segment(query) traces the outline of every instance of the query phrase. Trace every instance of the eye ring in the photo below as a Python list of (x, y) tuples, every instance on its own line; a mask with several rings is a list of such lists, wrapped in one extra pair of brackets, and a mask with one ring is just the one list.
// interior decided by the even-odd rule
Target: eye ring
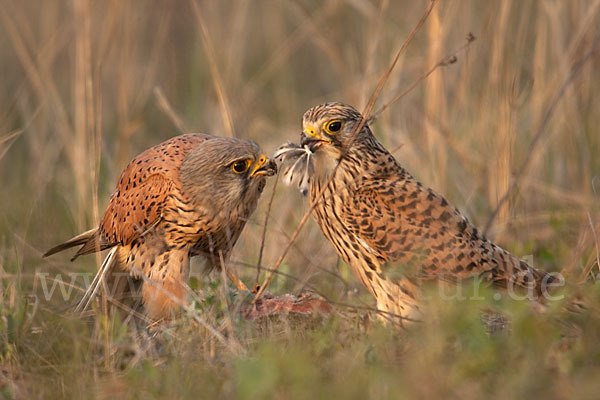
[(236, 161), (231, 164), (231, 168), (233, 172), (239, 175), (245, 173), (249, 168), (251, 164), (251, 160), (247, 159), (245, 160), (240, 160)]
[(325, 131), (329, 134), (336, 134), (340, 132), (343, 126), (343, 122), (340, 120), (332, 120), (328, 122), (327, 122), (324, 127)]

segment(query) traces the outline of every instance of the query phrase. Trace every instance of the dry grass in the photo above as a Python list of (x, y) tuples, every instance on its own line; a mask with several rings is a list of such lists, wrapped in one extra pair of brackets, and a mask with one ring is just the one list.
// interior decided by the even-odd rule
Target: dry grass
[[(579, 331), (556, 322), (560, 310), (541, 316), (520, 304), (489, 303), (512, 315), (511, 334), (488, 338), (478, 318), (479, 304), (441, 304), (431, 322), (399, 336), (364, 317), (367, 311), (339, 306), (345, 312), (327, 321), (274, 321), (262, 324), (241, 322), (234, 312), (240, 299), (220, 286), (218, 276), (191, 282), (200, 297), (194, 313), (149, 339), (147, 333), (100, 318), (90, 322), (66, 317), (60, 289), (46, 302), (38, 272), (73, 285), (73, 302), (84, 280), (71, 281), (70, 274), (96, 271), (100, 258), (89, 257), (69, 264), (67, 256), (42, 259), (39, 254), (54, 244), (96, 225), (121, 170), (137, 152), (185, 130), (252, 138), (270, 154), (283, 142), (298, 139), (300, 115), (309, 107), (323, 101), (341, 100), (363, 109), (381, 77), (427, 7), (427, 2), (350, 0), (306, 1), (245, 0), (160, 2), (82, 1), (23, 2), (0, 0), (0, 183), (0, 394), (5, 397), (114, 397), (117, 393), (142, 397), (318, 397), (395, 398), (402, 395), (418, 397), (594, 397), (599, 389), (600, 357), (597, 283), (582, 289), (592, 311), (586, 318), (572, 317)], [(573, 77), (552, 109), (551, 104), (575, 67), (598, 43), (599, 0), (524, 2), (513, 0), (490, 2), (441, 0), (399, 60), (373, 110), (387, 103), (460, 45), (471, 31), (477, 38), (452, 65), (437, 70), (379, 116), (373, 127), (378, 137), (415, 176), (444, 194), (482, 228), (498, 207), (498, 212), (490, 227), (490, 236), (521, 257), (530, 256), (538, 267), (563, 272), (572, 283), (599, 275), (600, 197), (600, 51), (595, 51)], [(369, 308), (373, 303), (339, 259), (310, 218), (288, 253), (268, 290), (279, 294), (311, 288), (335, 302)], [(277, 185), (263, 248), (261, 244), (272, 179), (254, 217), (236, 246), (234, 258), (247, 285), (255, 282), (257, 259), (264, 268), (260, 280), (277, 261), (308, 206), (294, 189)]]

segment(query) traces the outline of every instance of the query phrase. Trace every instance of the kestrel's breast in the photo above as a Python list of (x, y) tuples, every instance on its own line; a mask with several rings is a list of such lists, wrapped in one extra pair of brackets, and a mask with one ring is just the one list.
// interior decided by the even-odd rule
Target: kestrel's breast
[(192, 256), (197, 255), (207, 256), (213, 267), (218, 267), (221, 263), (220, 257), (226, 260), (228, 255), (237, 241), (250, 215), (254, 209), (246, 213), (244, 206), (232, 211), (222, 210), (215, 215), (200, 214), (197, 220), (193, 223), (194, 243), (190, 250)]

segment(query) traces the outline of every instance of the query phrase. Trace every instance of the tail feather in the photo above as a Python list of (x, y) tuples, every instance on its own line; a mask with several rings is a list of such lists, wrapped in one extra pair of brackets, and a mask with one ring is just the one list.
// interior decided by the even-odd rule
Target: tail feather
[(90, 285), (74, 309), (75, 313), (82, 313), (87, 310), (94, 299), (99, 295), (104, 296), (111, 305), (111, 311), (115, 308), (122, 309), (127, 313), (124, 315), (136, 314), (140, 307), (141, 299), (141, 292), (142, 280), (135, 277), (125, 270), (121, 264), (122, 258), (118, 251), (122, 248), (116, 245), (108, 253)]
[(128, 309), (136, 309), (141, 298), (140, 280), (130, 275), (130, 273), (118, 264), (121, 262), (119, 252), (120, 246), (100, 244), (98, 229), (91, 229), (76, 236), (71, 239), (48, 250), (42, 257), (46, 257), (73, 247), (81, 246), (71, 260), (75, 260), (79, 256), (111, 248), (101, 265), (90, 285), (86, 290), (83, 296), (75, 306), (73, 312), (80, 313), (86, 311), (99, 293), (102, 287), (105, 289), (102, 294), (114, 305)]
[(511, 277), (517, 285), (527, 288), (532, 288), (538, 298), (543, 296), (546, 291), (554, 285), (559, 280), (551, 274), (543, 270), (534, 267), (525, 261), (520, 259), (513, 255), (512, 254), (514, 266), (513, 269), (513, 273), (515, 273), (515, 277)]
[(97, 230), (94, 235), (86, 242), (82, 246), (70, 260), (73, 261), (80, 256), (105, 250), (110, 248), (115, 245), (107, 245), (100, 242), (98, 232), (97, 234)]
[(498, 262), (498, 267), (492, 271), (495, 283), (504, 287), (513, 286), (517, 286), (529, 289), (533, 289), (535, 296), (539, 299), (552, 287), (560, 280), (548, 272), (536, 268), (505, 250), (497, 246), (492, 244), (494, 252), (495, 258)]
[(42, 255), (43, 257), (47, 257), (70, 248), (78, 246), (82, 246), (71, 259), (72, 262), (81, 255), (83, 255), (92, 253), (110, 248), (113, 245), (107, 245), (100, 243), (98, 229), (94, 228), (78, 235), (67, 241), (52, 248)]
[(82, 298), (78, 303), (75, 308), (75, 312), (82, 312), (86, 310), (90, 304), (97, 294), (99, 289), (102, 282), (105, 278), (108, 273), (109, 275), (116, 263), (116, 259), (115, 254), (118, 248), (119, 247), (114, 247), (107, 255), (89, 287), (87, 289)]

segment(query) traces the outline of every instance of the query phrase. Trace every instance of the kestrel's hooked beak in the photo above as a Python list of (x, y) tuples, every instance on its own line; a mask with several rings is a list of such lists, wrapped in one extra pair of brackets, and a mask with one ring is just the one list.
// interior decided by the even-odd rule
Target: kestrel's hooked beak
[(259, 157), (250, 175), (251, 177), (264, 176), (274, 176), (277, 172), (277, 166), (274, 160), (267, 158), (264, 154)]
[(301, 136), (301, 146), (308, 146), (312, 152), (318, 149), (324, 143), (328, 144), (332, 142), (331, 141), (319, 135), (315, 129), (312, 126), (308, 126), (303, 129)]

